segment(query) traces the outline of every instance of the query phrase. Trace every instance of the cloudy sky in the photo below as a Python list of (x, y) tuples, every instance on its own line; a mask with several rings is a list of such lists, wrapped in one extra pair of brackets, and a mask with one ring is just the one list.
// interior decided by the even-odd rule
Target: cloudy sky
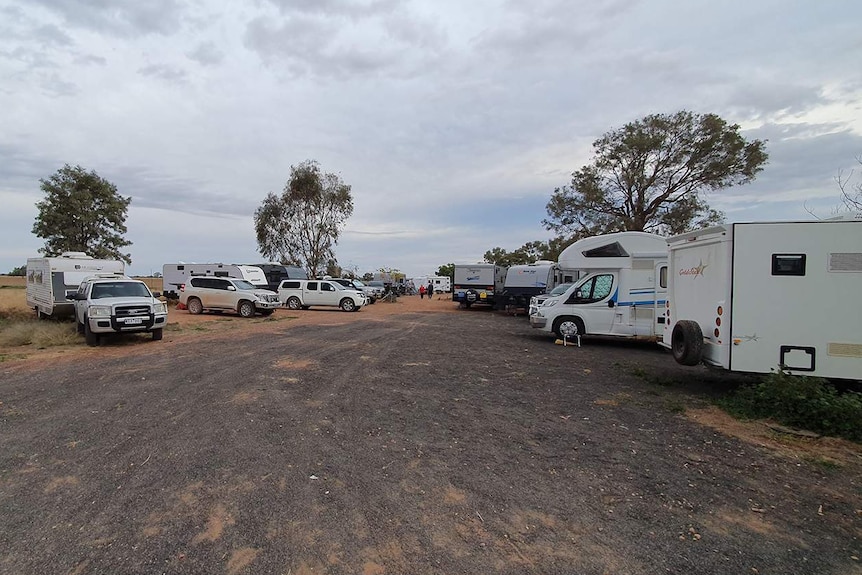
[(341, 265), (363, 272), (389, 266), (417, 276), (448, 262), (473, 263), (495, 245), (512, 250), (529, 241), (552, 237), (541, 225), (549, 195), (591, 158), (591, 143), (605, 132), (651, 113), (711, 112), (743, 127), (746, 138), (768, 139), (769, 163), (753, 185), (713, 193), (708, 200), (732, 221), (812, 218), (805, 208), (827, 217), (838, 202), (837, 173), (849, 174), (862, 152), (862, 4), (856, 0), (637, 1), (513, 0), (256, 0), (241, 2), (200, 0), (33, 0), (0, 2), (0, 273), (24, 264), (44, 243), (31, 232), (41, 194), (39, 183), (67, 163), (98, 172), (132, 200), (127, 219), (133, 274), (147, 274), (176, 261), (259, 261), (251, 216), (268, 192), (282, 190), (292, 166), (310, 158), (351, 185), (356, 209), (335, 252)]

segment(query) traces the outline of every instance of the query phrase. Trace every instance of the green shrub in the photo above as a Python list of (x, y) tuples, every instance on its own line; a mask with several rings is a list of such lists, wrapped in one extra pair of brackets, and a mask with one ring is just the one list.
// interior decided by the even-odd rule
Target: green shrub
[(761, 383), (740, 388), (730, 396), (719, 401), (720, 405), (734, 416), (745, 418), (765, 418), (774, 420), (784, 425), (800, 428), (825, 435), (841, 437), (862, 443), (862, 394), (850, 391), (841, 393), (824, 379), (792, 375), (779, 371), (766, 376)]

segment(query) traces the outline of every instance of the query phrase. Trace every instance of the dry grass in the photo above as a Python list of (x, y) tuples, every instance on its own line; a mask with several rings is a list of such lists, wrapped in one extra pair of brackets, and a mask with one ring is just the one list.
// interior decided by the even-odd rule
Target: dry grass
[(79, 338), (77, 334), (74, 322), (44, 321), (39, 321), (34, 318), (23, 320), (0, 320), (0, 347), (16, 347), (32, 345), (38, 348), (43, 348), (74, 344), (78, 343)]

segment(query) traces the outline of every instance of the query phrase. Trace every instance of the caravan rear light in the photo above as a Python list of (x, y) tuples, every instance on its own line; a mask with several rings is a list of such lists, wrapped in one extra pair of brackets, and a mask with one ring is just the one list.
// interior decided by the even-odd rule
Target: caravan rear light
[(723, 308), (722, 306), (718, 306), (717, 309), (717, 313), (719, 316), (723, 314)]
[(714, 335), (717, 339), (720, 335), (720, 332), (718, 328), (715, 328), (714, 333)]
[(184, 291), (185, 285), (184, 283), (179, 285), (179, 291)]
[(721, 318), (717, 316), (715, 322), (717, 326), (721, 326)]

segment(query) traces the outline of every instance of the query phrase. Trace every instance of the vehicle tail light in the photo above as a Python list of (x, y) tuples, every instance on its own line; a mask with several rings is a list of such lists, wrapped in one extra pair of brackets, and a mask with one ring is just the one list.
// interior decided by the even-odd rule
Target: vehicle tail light
[(180, 284), (179, 287), (179, 291), (184, 291), (185, 285), (186, 284)]

